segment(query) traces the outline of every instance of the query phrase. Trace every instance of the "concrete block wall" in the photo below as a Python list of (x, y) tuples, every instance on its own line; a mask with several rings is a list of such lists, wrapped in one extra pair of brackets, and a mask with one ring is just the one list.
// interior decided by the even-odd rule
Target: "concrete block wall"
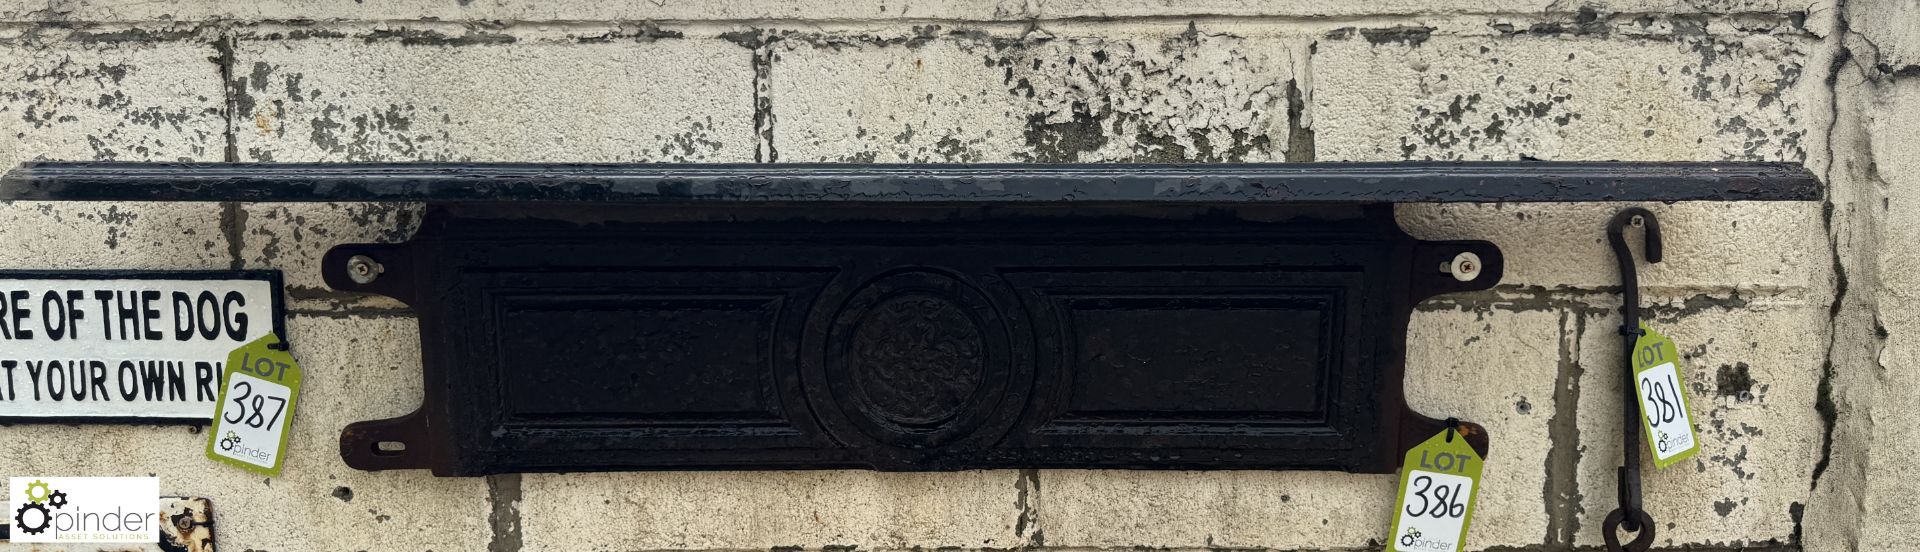
[[(1690, 203), (1653, 206), (1667, 231), (1668, 261), (1642, 271), (1654, 322), (1680, 341), (1704, 452), (1645, 482), (1663, 550), (1907, 550), (1916, 482), (1913, 394), (1920, 377), (1918, 248), (1920, 164), (1920, 8), (1910, 0), (1469, 0), (1417, 1), (1071, 0), (628, 2), (477, 0), (0, 0), (0, 167), (27, 160), (801, 162), (1275, 162), (1433, 159), (1762, 160), (1804, 163), (1831, 186), (1826, 201), (1790, 204)], [(314, 269), (334, 243), (405, 240), (419, 219), (417, 205), (0, 203), (0, 268), (277, 268), (287, 271), (290, 342), (311, 376), (284, 477), (260, 478), (204, 461), (200, 426), (0, 425), (0, 474), (159, 475), (165, 493), (212, 497), (221, 550), (644, 550), (1172, 549), (1371, 550), (1385, 542), (1394, 477), (1318, 472), (1163, 472), (1023, 470), (922, 474), (853, 471), (549, 474), (442, 480), (419, 472), (356, 472), (340, 463), (333, 442), (343, 424), (408, 412), (420, 402), (416, 322), (398, 303), (329, 291)], [(1496, 439), (1470, 542), (1478, 550), (1585, 550), (1600, 546), (1599, 521), (1612, 508), (1618, 455), (1617, 280), (1601, 229), (1617, 205), (1402, 205), (1400, 224), (1422, 239), (1492, 239), (1508, 254), (1508, 277), (1496, 290), (1429, 301), (1413, 317), (1408, 354), (1410, 402), (1422, 411), (1483, 422)]]

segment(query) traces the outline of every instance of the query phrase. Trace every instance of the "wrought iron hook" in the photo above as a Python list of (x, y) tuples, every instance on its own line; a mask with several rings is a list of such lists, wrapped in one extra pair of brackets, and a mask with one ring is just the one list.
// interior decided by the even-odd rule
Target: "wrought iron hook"
[[(1633, 385), (1631, 352), (1643, 332), (1640, 328), (1638, 278), (1635, 258), (1626, 240), (1625, 231), (1628, 225), (1645, 226), (1645, 257), (1650, 264), (1662, 261), (1662, 243), (1658, 222), (1652, 212), (1640, 207), (1629, 207), (1616, 214), (1607, 225), (1608, 237), (1621, 274), (1623, 299), (1621, 309), (1623, 320), (1619, 331), (1623, 336), (1625, 356), (1623, 379), (1622, 427), (1623, 433), (1623, 465), (1617, 470), (1619, 507), (1605, 518), (1602, 529), (1607, 549), (1614, 552), (1643, 552), (1651, 546), (1655, 532), (1653, 519), (1642, 507), (1640, 479), (1640, 421), (1638, 415), (1638, 399)], [(1624, 545), (1620, 544), (1618, 530), (1637, 533), (1632, 541)]]
[(1638, 315), (1639, 292), (1635, 258), (1626, 240), (1625, 231), (1628, 225), (1644, 226), (1645, 252), (1648, 263), (1657, 263), (1662, 261), (1662, 240), (1657, 219), (1652, 212), (1640, 207), (1629, 207), (1616, 214), (1610, 221), (1607, 229), (1609, 241), (1616, 259), (1621, 276), (1624, 298), (1622, 312), (1624, 316), (1622, 334), (1636, 336), (1640, 335)]

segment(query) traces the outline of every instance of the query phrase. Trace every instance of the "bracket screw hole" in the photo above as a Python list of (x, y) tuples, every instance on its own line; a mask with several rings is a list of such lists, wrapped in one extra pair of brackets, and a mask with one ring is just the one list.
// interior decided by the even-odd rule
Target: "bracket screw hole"
[(384, 271), (384, 267), (372, 258), (364, 255), (356, 255), (348, 259), (346, 266), (347, 273), (352, 281), (358, 284), (366, 285), (376, 281)]
[(405, 443), (398, 441), (379, 441), (374, 444), (372, 452), (376, 455), (381, 456), (396, 456), (406, 451), (407, 447)]

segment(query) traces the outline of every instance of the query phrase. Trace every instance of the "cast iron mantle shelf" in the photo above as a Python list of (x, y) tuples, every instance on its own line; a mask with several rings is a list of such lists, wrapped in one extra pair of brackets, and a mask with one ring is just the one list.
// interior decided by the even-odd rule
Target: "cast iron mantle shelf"
[[(422, 407), (403, 417), (350, 424), (341, 435), (342, 458), (359, 469), (430, 469), (440, 475), (593, 470), (858, 468), (923, 471), (989, 468), (1326, 469), (1379, 473), (1396, 470), (1403, 451), (1444, 426), (1406, 406), (1403, 385), (1406, 326), (1416, 303), (1437, 294), (1490, 289), (1504, 272), (1500, 251), (1488, 241), (1419, 241), (1397, 228), (1390, 204), (1408, 202), (1816, 200), (1822, 185), (1798, 165), (1753, 163), (1351, 163), (1176, 165), (895, 165), (279, 164), (25, 163), (0, 179), (0, 200), (303, 202), (425, 202), (420, 231), (404, 244), (340, 244), (322, 259), (324, 278), (334, 289), (390, 296), (419, 313), (425, 387)], [(1486, 453), (1485, 429), (1465, 423), (1468, 441)]]
[(645, 203), (708, 202), (842, 203), (847, 202), (1047, 203), (1052, 202), (1319, 203), (1818, 200), (1821, 184), (1798, 164), (1775, 163), (1472, 162), (1231, 164), (899, 165), (811, 164), (636, 164), (396, 163), (358, 164), (101, 163), (38, 162), (23, 164), (0, 180), (0, 199), (27, 200), (297, 202), (309, 201), (509, 202), (528, 201)]

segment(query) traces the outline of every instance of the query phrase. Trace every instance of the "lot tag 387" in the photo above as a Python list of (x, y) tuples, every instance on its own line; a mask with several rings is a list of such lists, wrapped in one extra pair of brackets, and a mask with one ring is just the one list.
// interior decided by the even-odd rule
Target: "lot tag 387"
[(225, 366), (224, 383), (206, 451), (209, 458), (271, 476), (278, 474), (283, 463), (287, 434), (303, 376), (302, 371), (276, 335), (269, 334), (232, 352)]

